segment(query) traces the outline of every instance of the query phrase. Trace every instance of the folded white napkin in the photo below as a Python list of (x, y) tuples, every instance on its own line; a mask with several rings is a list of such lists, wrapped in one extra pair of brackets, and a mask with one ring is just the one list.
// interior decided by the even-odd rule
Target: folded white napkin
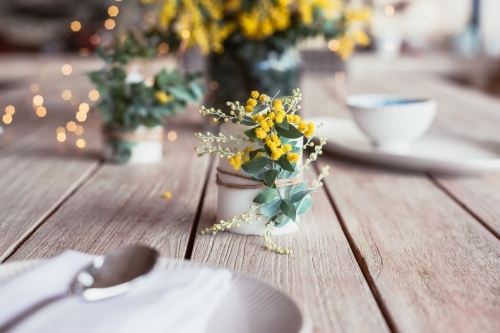
[[(229, 291), (231, 280), (231, 272), (223, 269), (202, 268), (192, 268), (155, 270), (136, 283), (130, 292), (111, 298), (93, 302), (88, 302), (77, 296), (70, 296), (52, 303), (25, 319), (9, 331), (22, 333), (39, 332), (83, 332), (87, 333), (104, 332), (136, 333), (142, 332), (195, 333), (206, 332), (208, 323), (222, 299)], [(68, 251), (18, 276), (0, 284), (0, 327), (36, 303), (65, 292), (79, 270), (91, 262), (93, 257), (79, 252)]]

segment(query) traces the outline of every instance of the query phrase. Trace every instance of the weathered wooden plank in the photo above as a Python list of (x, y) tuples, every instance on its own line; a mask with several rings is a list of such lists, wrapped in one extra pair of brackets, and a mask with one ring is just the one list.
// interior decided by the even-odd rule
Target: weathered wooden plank
[[(293, 296), (303, 308), (314, 324), (315, 332), (385, 332), (389, 331), (355, 259), (325, 192), (321, 190), (315, 196), (312, 210), (302, 220), (303, 232), (299, 231), (293, 234), (275, 237), (281, 247), (291, 247), (295, 253), (290, 256), (276, 254), (264, 249), (261, 236), (244, 236), (224, 232), (217, 235), (197, 235), (191, 259), (220, 267), (225, 267), (248, 274), (268, 282)], [(208, 185), (197, 233), (214, 223), (216, 211), (217, 187), (212, 173)], [(312, 171), (307, 174), (308, 178), (316, 177)]]
[[(349, 87), (350, 91), (357, 92), (371, 90), (375, 92), (404, 94), (410, 92), (417, 93), (434, 98), (438, 101), (438, 112), (433, 126), (439, 130), (488, 142), (492, 145), (500, 145), (500, 116), (494, 112), (500, 109), (500, 99), (487, 96), (482, 93), (452, 85), (447, 81), (415, 75), (392, 75), (386, 80), (379, 80), (365, 79), (359, 84), (352, 82)], [(500, 179), (498, 173), (488, 175), (469, 177), (448, 177), (437, 175), (430, 176), (456, 200), (463, 205), (498, 237), (500, 238), (500, 209), (497, 203), (500, 198)]]
[(361, 166), (354, 163), (335, 161), (328, 158), (321, 161), (333, 165), (331, 175), (325, 182), (337, 206), (344, 224), (372, 278), (381, 300), (385, 305), (398, 331), (405, 332), (497, 332), (500, 324), (500, 242), (424, 175), (390, 171)]
[[(105, 164), (52, 216), (31, 236), (9, 260), (15, 260), (53, 256), (69, 248), (93, 254), (100, 254), (112, 248), (127, 244), (144, 244), (152, 246), (159, 250), (161, 255), (176, 258), (184, 258), (190, 233), (200, 199), (208, 166), (208, 159), (197, 158), (193, 148), (195, 141), (192, 129), (186, 130), (177, 127), (177, 141), (165, 141), (164, 160), (159, 165), (143, 166), (125, 166)], [(162, 197), (165, 191), (172, 192), (172, 199), (168, 200)]]
[(80, 150), (76, 146), (60, 143), (55, 140), (55, 133), (51, 130), (38, 139), (13, 152), (4, 154), (0, 161), (0, 261), (10, 255), (53, 211), (63, 201), (97, 168), (99, 159), (95, 149), (95, 141), (90, 140), (88, 149)]

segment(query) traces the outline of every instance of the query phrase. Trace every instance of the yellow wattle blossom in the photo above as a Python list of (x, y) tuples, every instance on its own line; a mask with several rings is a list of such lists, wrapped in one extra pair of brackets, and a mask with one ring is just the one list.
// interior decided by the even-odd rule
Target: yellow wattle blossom
[(298, 125), (297, 129), (301, 132), (303, 133), (307, 130), (307, 126), (306, 122), (305, 122), (301, 120), (298, 124)]
[(232, 166), (234, 170), (239, 170), (242, 164), (242, 159), (240, 155), (235, 155), (237, 156), (232, 156), (229, 160), (230, 165)]
[(172, 195), (170, 191), (167, 191), (163, 193), (164, 198), (169, 199), (171, 199)]
[(257, 103), (256, 99), (250, 98), (249, 100), (248, 98), (247, 105), (248, 106), (254, 107), (258, 104)]
[(283, 108), (282, 101), (280, 100), (274, 100), (273, 103), (273, 107), (276, 111), (280, 111), (284, 109)]
[(164, 104), (165, 104), (173, 100), (175, 98), (171, 95), (169, 95), (165, 92), (163, 91), (159, 91), (155, 93), (155, 97), (158, 101), (159, 103)]
[(284, 153), (282, 149), (278, 148), (277, 148), (273, 150), (272, 149), (271, 159), (276, 160), (278, 160)]
[(288, 161), (292, 163), (295, 162), (297, 162), (299, 159), (299, 154), (297, 153), (289, 153), (287, 156)]
[(281, 123), (283, 122), (285, 117), (286, 117), (286, 112), (282, 110), (278, 112), (276, 116), (276, 120), (275, 118), (276, 123)]
[(291, 151), (293, 147), (292, 148), (291, 144), (284, 144), (282, 147), (283, 151), (286, 153)]
[(259, 128), (256, 128), (255, 133), (257, 137), (257, 138), (262, 139), (264, 139), (265, 138), (267, 134), (266, 133), (261, 127), (257, 127)]
[[(233, 33), (240, 33), (247, 40), (261, 40), (272, 37), (278, 33), (304, 26), (318, 34), (322, 34), (326, 23), (339, 24), (340, 34), (347, 36), (352, 24), (369, 22), (371, 15), (370, 10), (365, 8), (359, 9), (348, 9), (342, 0), (265, 0), (253, 1), (243, 4), (243, 0), (225, 0), (221, 1), (207, 0), (141, 0), (146, 4), (162, 3), (158, 16), (159, 22), (163, 27), (167, 27), (182, 40), (186, 42), (188, 47), (199, 46), (204, 55), (212, 52), (219, 53), (224, 53), (224, 43)], [(366, 41), (358, 36), (351, 36), (352, 40)], [(346, 45), (341, 56), (345, 57), (349, 49)], [(259, 95), (256, 90), (253, 98), (258, 99)], [(299, 38), (307, 38), (307, 35), (299, 34)]]
[(313, 123), (311, 121), (309, 124), (308, 122), (307, 128), (304, 133), (305, 136), (309, 138), (311, 136), (315, 133), (315, 128)]
[(251, 97), (255, 99), (257, 99), (259, 96), (259, 92), (257, 91), (252, 91), (251, 93)]
[(259, 100), (261, 103), (265, 103), (268, 99), (269, 97), (267, 95), (263, 94), (261, 96), (260, 94)]
[(247, 113), (251, 113), (253, 111), (253, 107), (251, 106), (246, 106), (245, 108), (245, 112)]

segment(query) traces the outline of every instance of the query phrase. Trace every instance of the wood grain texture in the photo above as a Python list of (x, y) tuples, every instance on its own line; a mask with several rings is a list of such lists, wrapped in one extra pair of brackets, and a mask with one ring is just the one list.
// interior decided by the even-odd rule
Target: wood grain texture
[[(313, 209), (301, 219), (305, 232), (298, 231), (292, 234), (276, 237), (277, 243), (283, 247), (291, 247), (294, 252), (292, 256), (280, 255), (264, 249), (262, 236), (245, 236), (222, 232), (215, 236), (209, 235), (197, 235), (191, 259), (220, 267), (225, 267), (245, 273), (268, 282), (294, 297), (312, 320), (316, 332), (389, 332), (388, 328), (350, 249), (335, 214), (324, 191), (320, 190), (314, 197)], [(203, 206), (198, 232), (214, 223), (215, 219), (217, 196), (217, 187), (212, 173), (208, 186)], [(312, 179), (316, 175), (312, 172), (307, 172), (307, 178)]]
[[(348, 85), (348, 89), (353, 93), (368, 92), (404, 94), (410, 91), (434, 98), (438, 101), (438, 110), (433, 127), (441, 131), (467, 138), (475, 141), (482, 145), (486, 144), (495, 149), (500, 145), (500, 115), (495, 111), (500, 110), (500, 99), (469, 89), (452, 85), (443, 79), (419, 75), (399, 74), (397, 75), (388, 75), (385, 80), (364, 79), (358, 83), (353, 82)], [(492, 231), (500, 239), (500, 209), (498, 203), (500, 196), (500, 180), (498, 172), (493, 174), (464, 177), (448, 177), (440, 175), (430, 175), (434, 180), (448, 192), (450, 196), (460, 203)], [(334, 83), (329, 79), (330, 86)]]
[[(9, 260), (18, 260), (53, 256), (68, 249), (72, 249), (94, 254), (101, 254), (112, 248), (128, 244), (143, 244), (152, 246), (159, 250), (161, 255), (173, 258), (184, 258), (190, 232), (196, 213), (208, 167), (208, 158), (198, 158), (194, 152), (195, 139), (192, 131), (177, 129), (178, 138), (175, 142), (165, 141), (164, 160), (159, 165), (139, 166), (126, 166), (105, 164), (49, 219), (37, 230)], [(172, 192), (172, 199), (168, 200), (162, 197), (165, 191)]]
[(80, 150), (74, 146), (58, 143), (55, 139), (55, 134), (51, 131), (35, 141), (26, 145), (15, 151), (3, 155), (0, 161), (0, 262), (14, 251), (46, 217), (80, 185), (98, 165), (99, 157), (96, 151), (92, 148), (93, 144), (89, 141), (89, 150)]
[(424, 175), (390, 171), (361, 166), (353, 163), (336, 161), (327, 158), (320, 161), (334, 166), (326, 182), (328, 189), (334, 199), (347, 230), (372, 277), (381, 299), (386, 306), (398, 331), (403, 332), (497, 332), (500, 325), (500, 242)]

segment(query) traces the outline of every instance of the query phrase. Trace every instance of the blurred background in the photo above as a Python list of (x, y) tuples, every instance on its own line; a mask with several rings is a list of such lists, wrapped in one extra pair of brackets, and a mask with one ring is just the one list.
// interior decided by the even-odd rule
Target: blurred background
[[(421, 70), (440, 70), (451, 79), (496, 94), (500, 94), (500, 70), (498, 64), (500, 53), (500, 21), (497, 16), (500, 11), (500, 1), (496, 0), (352, 0), (351, 3), (372, 7), (372, 19), (368, 32), (372, 38), (370, 45), (363, 49), (351, 62), (352, 71), (362, 71), (366, 66), (373, 67), (373, 63), (366, 58), (377, 59), (377, 66)], [(158, 20), (156, 12), (147, 10), (138, 1), (90, 0), (84, 2), (75, 0), (1, 0), (0, 5), (0, 55), (26, 53), (43, 55), (74, 54), (83, 57), (91, 57), (98, 43), (106, 44), (117, 31), (126, 31), (129, 27), (144, 24), (153, 24)], [(329, 44), (322, 39), (313, 39), (301, 44), (305, 70), (343, 72), (343, 65), (328, 51), (336, 46)], [(203, 62), (196, 59), (197, 55), (187, 54), (188, 66), (203, 67)], [(342, 80), (344, 76), (340, 74), (336, 78)], [(407, 59), (419, 60), (413, 62)]]

